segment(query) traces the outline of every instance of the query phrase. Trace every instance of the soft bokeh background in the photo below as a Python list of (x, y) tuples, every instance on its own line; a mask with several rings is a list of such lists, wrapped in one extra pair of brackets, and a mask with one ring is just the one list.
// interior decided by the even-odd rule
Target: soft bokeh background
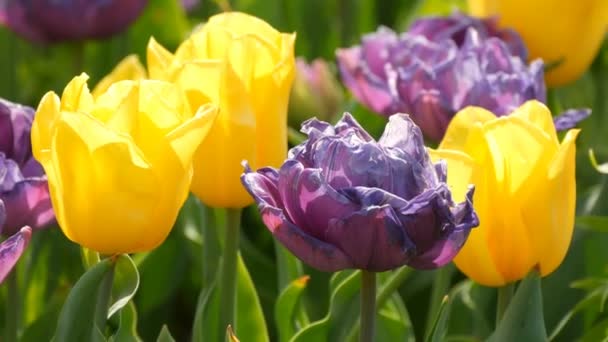
[[(551, 332), (574, 305), (589, 294), (593, 294), (555, 340), (568, 341), (582, 337), (584, 341), (595, 341), (607, 334), (608, 315), (599, 313), (608, 290), (608, 219), (608, 198), (607, 179), (591, 167), (587, 152), (592, 147), (599, 161), (608, 161), (608, 45), (606, 41), (588, 72), (572, 84), (549, 91), (549, 103), (554, 113), (570, 107), (591, 107), (594, 113), (581, 126), (583, 130), (578, 142), (577, 172), (578, 196), (577, 212), (579, 216), (574, 238), (566, 260), (556, 272), (543, 280), (546, 329)], [(219, 11), (228, 2), (202, 1), (190, 13), (186, 13), (178, 0), (151, 0), (145, 12), (127, 32), (106, 41), (42, 46), (34, 46), (0, 27), (0, 97), (35, 107), (43, 94), (50, 89), (59, 92), (74, 75), (85, 70), (90, 76), (93, 85), (128, 54), (137, 53), (145, 61), (144, 50), (150, 35), (172, 51), (192, 28)], [(259, 16), (283, 32), (297, 32), (296, 55), (311, 60), (320, 56), (334, 63), (336, 48), (358, 44), (361, 35), (383, 25), (402, 31), (418, 16), (448, 14), (457, 7), (466, 11), (465, 1), (443, 0), (337, 0), (233, 0), (228, 3), (232, 9)], [(190, 334), (201, 283), (201, 239), (194, 213), (199, 207), (190, 198), (176, 227), (163, 245), (150, 253), (134, 256), (143, 279), (135, 299), (138, 315), (138, 331), (143, 340), (155, 340), (163, 325), (167, 324), (176, 340), (186, 340)], [(44, 341), (53, 330), (56, 318), (67, 293), (83, 271), (78, 247), (67, 240), (57, 228), (36, 233), (19, 267), (28, 271), (18, 273), (27, 287), (23, 315), (27, 328), (23, 341)], [(241, 249), (262, 303), (272, 340), (277, 337), (274, 322), (274, 304), (279, 292), (273, 239), (261, 223), (256, 210), (248, 208), (244, 215)], [(465, 287), (456, 295), (452, 310), (449, 334), (455, 340), (470, 340), (463, 335), (487, 336), (493, 325), (495, 291), (475, 285)], [(409, 335), (421, 340), (426, 322), (432, 282), (435, 272), (413, 272), (399, 289), (413, 326), (418, 328)], [(312, 321), (324, 316), (329, 304), (328, 275), (306, 268), (305, 273), (311, 276), (304, 296)], [(351, 111), (363, 125), (378, 137), (386, 120), (365, 110), (347, 95), (343, 111)], [(453, 284), (459, 284), (464, 278), (451, 264)], [(586, 289), (572, 288), (573, 282), (591, 278), (583, 284)], [(0, 287), (0, 303), (6, 301), (6, 292)], [(0, 323), (5, 320), (0, 309)]]

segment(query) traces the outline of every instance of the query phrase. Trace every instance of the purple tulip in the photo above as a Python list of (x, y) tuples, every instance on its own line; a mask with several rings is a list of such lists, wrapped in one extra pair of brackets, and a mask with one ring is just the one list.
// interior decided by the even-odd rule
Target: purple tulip
[(148, 0), (36, 0), (22, 1), (0, 0), (0, 23), (28, 40), (41, 43), (63, 41), (76, 41), (90, 39), (98, 39), (107, 38), (124, 30), (140, 15), (147, 4)]
[(200, 2), (200, 0), (181, 0), (182, 6), (187, 12), (194, 10), (199, 4)]
[[(456, 35), (451, 28), (444, 36), (435, 32), (431, 40), (424, 35), (408, 32), (398, 35), (390, 29), (381, 27), (377, 32), (364, 36), (361, 46), (338, 50), (337, 55), (342, 79), (357, 99), (373, 111), (388, 116), (398, 112), (409, 113), (428, 138), (437, 141), (441, 139), (451, 119), (456, 112), (470, 105), (482, 106), (498, 115), (506, 115), (529, 99), (536, 99), (545, 102), (546, 93), (542, 61), (537, 60), (528, 65), (518, 56), (512, 54), (511, 49), (515, 49), (500, 39), (478, 31), (474, 25), (467, 28), (459, 28)], [(418, 23), (413, 25), (417, 32), (425, 25)], [(464, 30), (462, 42), (452, 39), (461, 35)]]
[(316, 119), (307, 120), (302, 127), (302, 132), (308, 135), (308, 140), (290, 150), (288, 158), (279, 169), (263, 168), (254, 173), (247, 167), (241, 178), (244, 185), (257, 202), (263, 221), (276, 238), (298, 257), (311, 266), (323, 271), (335, 271), (348, 268), (382, 271), (405, 265), (421, 269), (437, 268), (451, 261), (467, 239), (470, 229), (479, 223), (472, 204), (473, 186), (469, 189), (464, 202), (454, 205), (446, 180), (446, 166), (441, 162), (433, 165), (424, 146), (421, 132), (407, 115), (398, 114), (391, 117), (383, 135), (377, 143), (348, 113), (334, 126)]
[(34, 113), (32, 108), (16, 104), (0, 99), (0, 200), (5, 208), (5, 219), (0, 226), (0, 234), (7, 236), (13, 235), (22, 227), (28, 225), (35, 229), (42, 228), (54, 221), (54, 217), (48, 187), (47, 180), (42, 168), (32, 156), (30, 137), (30, 131)]

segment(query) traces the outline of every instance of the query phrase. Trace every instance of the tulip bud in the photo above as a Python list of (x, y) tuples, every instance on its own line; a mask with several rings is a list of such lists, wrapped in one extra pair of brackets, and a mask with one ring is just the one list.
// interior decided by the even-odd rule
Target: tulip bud
[(303, 121), (312, 117), (316, 117), (321, 120), (331, 122), (333, 118), (337, 113), (343, 101), (343, 95), (342, 90), (335, 77), (330, 70), (327, 62), (321, 59), (316, 59), (310, 65), (302, 58), (296, 58), (296, 75), (289, 102), (289, 124), (293, 127), (299, 127)]

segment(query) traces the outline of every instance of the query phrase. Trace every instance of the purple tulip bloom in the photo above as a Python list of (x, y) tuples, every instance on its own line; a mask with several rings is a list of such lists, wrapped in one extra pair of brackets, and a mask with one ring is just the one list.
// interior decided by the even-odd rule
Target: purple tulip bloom
[[(0, 284), (5, 279), (15, 265), (27, 246), (30, 240), (32, 232), (31, 228), (26, 226), (14, 235), (0, 244)], [(0, 217), (3, 209), (0, 201)], [(1, 223), (1, 217), (0, 219), (0, 225)]]
[(124, 30), (140, 15), (147, 4), (148, 0), (36, 0), (22, 1), (0, 0), (0, 23), (25, 38), (32, 41), (42, 43), (62, 41), (76, 41), (90, 39), (98, 39), (107, 38)]
[(5, 219), (0, 226), (0, 234), (7, 236), (13, 235), (22, 227), (27, 225), (35, 229), (44, 227), (54, 221), (54, 217), (48, 187), (47, 180), (42, 168), (32, 156), (30, 137), (30, 133), (34, 112), (32, 108), (16, 104), (0, 99), (0, 200), (5, 208)]
[(545, 103), (546, 92), (542, 60), (536, 60), (529, 65), (517, 55), (513, 55), (511, 50), (522, 50), (519, 43), (508, 45), (500, 39), (478, 30), (473, 25), (465, 29), (459, 25), (456, 30), (451, 27), (444, 35), (436, 33), (424, 35), (419, 33), (427, 24), (418, 22), (414, 25), (415, 33), (407, 32), (400, 35), (382, 26), (377, 32), (364, 36), (361, 46), (338, 50), (337, 54), (340, 71), (344, 82), (358, 100), (375, 112), (388, 116), (398, 112), (409, 113), (427, 136), (436, 141), (440, 141), (454, 113), (470, 105), (482, 106), (498, 115), (506, 115), (529, 99), (537, 99)]
[(334, 126), (316, 119), (307, 120), (302, 127), (302, 132), (308, 135), (308, 140), (290, 150), (288, 158), (279, 169), (263, 168), (254, 173), (247, 167), (241, 178), (244, 185), (257, 202), (263, 221), (276, 238), (298, 257), (311, 266), (323, 271), (335, 271), (348, 268), (382, 271), (405, 265), (421, 269), (433, 269), (450, 262), (466, 241), (471, 228), (479, 224), (472, 205), (473, 187), (469, 189), (464, 202), (454, 205), (446, 181), (446, 168), (444, 163), (432, 164), (424, 146), (421, 132), (407, 115), (398, 114), (391, 117), (383, 135), (377, 143), (348, 113)]

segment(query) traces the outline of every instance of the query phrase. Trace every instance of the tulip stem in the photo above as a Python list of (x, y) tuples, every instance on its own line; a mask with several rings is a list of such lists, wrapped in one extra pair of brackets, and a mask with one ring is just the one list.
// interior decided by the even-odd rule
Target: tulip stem
[(224, 336), (228, 325), (235, 327), (234, 319), (236, 290), (236, 277), (238, 254), (241, 209), (227, 209), (226, 214), (225, 236), (223, 256), (219, 287), (220, 295), (220, 336)]
[(514, 283), (509, 283), (497, 289), (497, 299), (496, 322), (496, 327), (502, 319), (513, 296), (514, 292)]
[(361, 285), (360, 320), (360, 342), (369, 342), (374, 341), (376, 309), (376, 273), (364, 270), (361, 270)]
[(20, 313), (20, 296), (18, 284), (18, 275), (17, 268), (14, 268), (8, 276), (7, 281), (8, 296), (6, 302), (6, 312), (5, 340), (8, 342), (16, 342), (18, 335), (18, 320)]
[(115, 263), (113, 262), (111, 267), (108, 271), (104, 276), (102, 280), (100, 285), (98, 294), (97, 299), (95, 315), (95, 321), (98, 328), (103, 335), (106, 326), (109, 304), (110, 306), (112, 288), (114, 279), (115, 267)]
[(436, 270), (434, 275), (434, 279), (432, 287), (431, 299), (429, 305), (429, 310), (427, 316), (426, 329), (427, 335), (431, 332), (438, 313), (441, 307), (443, 299), (449, 290), (454, 269), (453, 264), (449, 264)]

